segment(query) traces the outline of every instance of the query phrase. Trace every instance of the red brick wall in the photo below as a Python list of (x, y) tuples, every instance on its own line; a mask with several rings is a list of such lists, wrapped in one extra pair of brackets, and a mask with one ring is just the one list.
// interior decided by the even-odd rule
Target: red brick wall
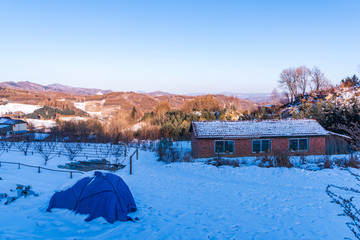
[[(193, 156), (201, 158), (212, 157), (217, 156), (214, 151), (214, 147), (215, 139), (196, 139), (192, 133), (191, 143)], [(309, 141), (309, 151), (292, 152), (289, 154), (294, 155), (324, 155), (326, 150), (326, 141), (325, 137), (308, 137)], [(234, 154), (223, 154), (223, 156), (233, 157), (254, 156), (258, 156), (260, 153), (252, 153), (252, 139), (238, 139), (234, 140), (235, 148)], [(288, 151), (289, 145), (289, 138), (271, 138), (271, 146), (272, 144), (271, 152), (284, 151)]]

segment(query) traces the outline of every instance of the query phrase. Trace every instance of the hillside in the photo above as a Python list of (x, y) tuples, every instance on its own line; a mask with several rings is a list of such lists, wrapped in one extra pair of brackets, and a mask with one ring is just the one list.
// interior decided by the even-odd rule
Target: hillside
[[(114, 111), (121, 110), (129, 112), (135, 107), (138, 113), (151, 112), (160, 101), (168, 101), (172, 109), (181, 109), (187, 100), (193, 100), (196, 96), (179, 95), (158, 91), (147, 93), (125, 92), (114, 92), (107, 90), (84, 88), (79, 88), (58, 84), (51, 84), (46, 86), (39, 84), (26, 81), (21, 82), (0, 82), (0, 99), (2, 103), (10, 102), (37, 105), (47, 105), (51, 102), (51, 106), (58, 107), (60, 101), (72, 102), (75, 107), (88, 112), (93, 115), (110, 116)], [(228, 96), (224, 94), (213, 95), (223, 107), (234, 105), (239, 110), (254, 110), (257, 106), (257, 104), (249, 100), (240, 99), (232, 96)]]
[(274, 111), (270, 111), (269, 117), (294, 118), (301, 118), (305, 117), (316, 118), (314, 114), (327, 108), (334, 108), (338, 107), (347, 108), (352, 107), (360, 101), (360, 86), (348, 87), (336, 86), (336, 87), (323, 91), (316, 93), (312, 92), (303, 96), (296, 97), (294, 101), (277, 107)]
[(45, 101), (57, 100), (64, 99), (71, 100), (75, 100), (75, 97), (69, 94), (67, 94), (59, 92), (42, 92), (36, 93), (29, 91), (12, 89), (1, 87), (0, 88), (0, 100), (3, 104), (7, 102), (19, 103), (28, 104), (38, 105)]
[[(151, 112), (159, 102), (164, 101), (168, 101), (172, 109), (181, 109), (184, 105), (187, 100), (193, 100), (196, 96), (187, 96), (183, 95), (167, 94), (158, 96), (155, 94), (152, 96), (148, 94), (144, 94), (132, 92), (113, 92), (107, 94), (101, 95), (97, 95), (87, 96), (82, 98), (78, 98), (78, 101), (74, 104), (79, 108), (88, 112), (102, 112), (102, 114), (107, 113), (112, 109), (123, 110), (129, 113), (134, 106), (137, 111), (143, 113), (147, 112)], [(234, 103), (235, 107), (240, 110), (252, 110), (256, 108), (256, 104), (250, 101), (239, 99), (233, 97), (229, 97), (224, 95), (213, 95), (219, 101), (222, 106), (227, 106), (231, 103)]]
[(266, 107), (262, 107), (252, 112), (249, 116), (250, 119), (283, 119), (292, 118), (297, 119), (302, 118), (315, 119), (327, 130), (346, 135), (350, 137), (355, 149), (358, 149), (358, 143), (360, 140), (360, 128), (358, 127), (360, 123), (360, 82), (355, 75), (352, 79), (348, 78), (342, 81), (339, 85), (317, 92), (313, 91), (303, 96), (296, 96), (294, 101), (283, 105), (274, 105)]

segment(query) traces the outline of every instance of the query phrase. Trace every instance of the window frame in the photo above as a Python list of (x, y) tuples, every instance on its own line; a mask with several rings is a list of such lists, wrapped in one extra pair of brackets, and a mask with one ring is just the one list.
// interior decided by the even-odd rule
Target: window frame
[[(263, 153), (267, 151), (271, 151), (272, 149), (272, 143), (271, 139), (252, 139), (252, 153)], [(253, 144), (254, 141), (260, 141), (260, 151), (258, 152), (254, 151)], [(263, 141), (269, 141), (269, 148), (265, 151), (262, 150), (263, 146), (262, 148), (263, 144)]]
[[(288, 143), (288, 150), (291, 152), (306, 152), (310, 150), (309, 138), (289, 138)], [(299, 148), (300, 144), (300, 140), (305, 140), (307, 141), (306, 150), (300, 150)], [(292, 140), (297, 140), (297, 148), (296, 150), (290, 149), (290, 141)]]
[[(215, 140), (214, 143), (214, 153), (217, 154), (234, 154), (235, 152), (235, 141), (233, 140)], [(233, 148), (233, 152), (232, 152), (226, 153), (228, 152), (224, 151), (226, 147), (224, 146), (226, 146), (225, 142), (232, 142)], [(216, 142), (223, 142), (223, 152), (216, 152)]]

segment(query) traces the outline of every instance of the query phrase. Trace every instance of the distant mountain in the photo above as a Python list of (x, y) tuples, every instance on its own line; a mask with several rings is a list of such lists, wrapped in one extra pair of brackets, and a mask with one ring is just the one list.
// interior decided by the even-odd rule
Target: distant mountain
[[(94, 95), (79, 99), (79, 101), (75, 104), (80, 107), (80, 104), (86, 112), (93, 112), (112, 113), (113, 109), (123, 110), (126, 112), (131, 112), (134, 106), (138, 113), (152, 112), (157, 104), (162, 101), (168, 102), (173, 109), (181, 109), (187, 100), (193, 100), (196, 96), (189, 96), (172, 94), (161, 92), (157, 92), (146, 94), (131, 92), (113, 92), (99, 96)], [(239, 110), (254, 110), (258, 105), (248, 100), (238, 99), (223, 95), (213, 95), (223, 107), (232, 104)]]
[[(269, 102), (271, 98), (271, 93), (242, 93), (224, 92), (220, 92), (222, 93), (217, 93), (212, 95), (217, 95), (217, 94), (231, 97), (236, 97), (242, 99), (251, 101), (256, 103), (260, 103)], [(194, 96), (205, 95), (209, 93), (191, 93), (189, 94), (185, 94), (188, 96)]]
[(175, 94), (173, 94), (161, 91), (153, 91), (155, 92), (143, 93), (143, 94), (154, 97), (164, 96), (173, 95)]
[(14, 82), (10, 81), (8, 82), (2, 82), (0, 83), (0, 87), (8, 88), (12, 89), (28, 91), (35, 92), (58, 92), (76, 95), (101, 95), (106, 94), (112, 92), (111, 90), (106, 90), (91, 88), (87, 88), (71, 87), (66, 85), (58, 84), (43, 85), (26, 81)]
[[(196, 96), (181, 95), (158, 91), (146, 93), (126, 92), (114, 92), (107, 90), (83, 88), (79, 88), (58, 84), (42, 85), (26, 81), (24, 82), (4, 82), (0, 83), (0, 103), (12, 102), (57, 107), (73, 103), (75, 107), (90, 113), (105, 116), (111, 116), (116, 111), (120, 111), (131, 112), (135, 106), (137, 114), (141, 114), (153, 111), (157, 104), (162, 101), (169, 102), (172, 109), (181, 109), (188, 100), (193, 100)], [(239, 110), (253, 110), (259, 105), (247, 99), (234, 98), (234, 93), (227, 96), (224, 94), (217, 94), (213, 95), (222, 106), (234, 105)], [(62, 101), (65, 104), (61, 105)]]

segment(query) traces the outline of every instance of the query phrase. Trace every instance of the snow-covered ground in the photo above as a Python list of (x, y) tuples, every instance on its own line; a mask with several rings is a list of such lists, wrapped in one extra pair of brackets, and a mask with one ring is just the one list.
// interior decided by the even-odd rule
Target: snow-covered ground
[(35, 105), (24, 104), (14, 103), (8, 103), (5, 105), (0, 105), (0, 114), (5, 114), (10, 113), (21, 112), (25, 114), (33, 113), (36, 110), (40, 108), (41, 108), (41, 106)]
[(60, 120), (67, 121), (87, 121), (87, 118), (83, 117), (75, 116), (72, 116), (68, 117), (60, 117)]
[(86, 103), (87, 102), (74, 102), (74, 106), (77, 108), (82, 110), (85, 111)]
[(58, 124), (53, 120), (49, 120), (33, 119), (27, 119), (26, 121), (29, 123), (33, 124), (36, 129), (42, 129), (49, 130), (51, 128), (56, 126)]
[[(0, 168), (0, 192), (12, 193), (8, 190), (16, 188), (16, 184), (31, 185), (33, 190), (41, 195), (37, 197), (20, 198), (9, 205), (3, 205), (4, 199), (0, 203), (0, 235), (2, 239), (172, 239), (339, 239), (353, 236), (345, 224), (347, 218), (336, 216), (341, 212), (338, 206), (331, 203), (325, 191), (327, 184), (354, 185), (354, 178), (346, 171), (338, 169), (330, 169), (318, 171), (312, 171), (296, 168), (262, 168), (254, 166), (235, 168), (224, 166), (219, 168), (199, 162), (166, 164), (157, 161), (155, 153), (142, 150), (139, 153), (139, 160), (134, 160), (133, 175), (129, 175), (129, 166), (116, 173), (127, 183), (133, 194), (138, 208), (137, 212), (130, 214), (133, 218), (137, 217), (141, 220), (134, 222), (117, 222), (110, 224), (101, 218), (88, 222), (84, 222), (85, 216), (66, 210), (55, 209), (50, 213), (46, 212), (49, 200), (56, 189), (61, 189), (64, 185), (70, 186), (84, 176), (74, 174), (74, 179), (70, 179), (68, 174), (42, 170), (40, 174), (35, 169), (4, 164)], [(36, 165), (42, 165), (42, 158), (35, 153), (23, 157), (23, 153), (11, 151), (0, 156), (0, 161), (10, 161)], [(68, 161), (65, 156), (56, 157), (50, 160), (47, 167), (53, 168)], [(187, 143), (178, 147), (189, 148)]]

